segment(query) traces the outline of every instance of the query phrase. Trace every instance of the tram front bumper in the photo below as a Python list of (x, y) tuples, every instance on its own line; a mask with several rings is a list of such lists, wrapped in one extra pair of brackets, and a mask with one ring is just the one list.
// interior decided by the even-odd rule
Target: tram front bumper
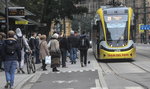
[(134, 58), (136, 55), (136, 50), (137, 49), (133, 48), (127, 51), (114, 52), (110, 52), (102, 49), (100, 49), (100, 59), (127, 59)]

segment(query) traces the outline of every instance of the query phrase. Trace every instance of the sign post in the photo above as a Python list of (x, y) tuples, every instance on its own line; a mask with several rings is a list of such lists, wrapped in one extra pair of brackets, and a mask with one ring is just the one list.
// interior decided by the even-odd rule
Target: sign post
[(6, 17), (6, 32), (9, 31), (9, 25), (8, 12), (8, 0), (5, 0), (6, 7), (5, 11)]

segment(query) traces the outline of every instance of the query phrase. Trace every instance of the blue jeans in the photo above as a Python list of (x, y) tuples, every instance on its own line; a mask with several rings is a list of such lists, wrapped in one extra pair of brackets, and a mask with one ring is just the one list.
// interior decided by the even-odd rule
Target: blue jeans
[(12, 87), (14, 84), (15, 71), (17, 67), (17, 61), (5, 61), (4, 64), (5, 74), (6, 78), (6, 82), (10, 82)]
[(77, 51), (76, 48), (71, 48), (70, 51), (70, 58), (72, 62), (76, 62), (77, 55)]

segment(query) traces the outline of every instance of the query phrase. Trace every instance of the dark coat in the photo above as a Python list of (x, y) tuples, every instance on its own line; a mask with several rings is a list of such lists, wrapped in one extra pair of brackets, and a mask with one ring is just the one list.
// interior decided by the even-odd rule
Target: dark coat
[[(4, 41), (4, 47), (3, 52), (4, 54), (3, 55), (4, 61), (9, 61), (16, 60), (21, 61), (21, 50), (19, 48), (17, 41), (13, 38), (8, 38), (8, 39)], [(9, 44), (15, 44), (15, 49), (16, 49), (14, 54), (12, 55), (7, 54), (6, 51), (6, 45)]]
[[(81, 35), (78, 43), (78, 49), (81, 50), (88, 50), (90, 48), (90, 44), (88, 38), (87, 39), (86, 35)], [(85, 46), (82, 46), (82, 39), (85, 39)]]
[(72, 35), (68, 37), (68, 45), (69, 49), (72, 48), (78, 48), (78, 38), (76, 36)]
[(68, 42), (67, 38), (63, 37), (62, 37), (59, 42), (60, 48), (60, 49), (64, 49), (68, 50)]
[(36, 39), (33, 37), (32, 36), (29, 40), (29, 45), (32, 51), (35, 51), (36, 49), (37, 44), (36, 43)]

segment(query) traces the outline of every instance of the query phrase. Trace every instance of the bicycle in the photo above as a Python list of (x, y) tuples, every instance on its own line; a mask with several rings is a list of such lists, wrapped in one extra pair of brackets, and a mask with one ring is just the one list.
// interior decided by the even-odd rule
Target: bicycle
[(36, 71), (35, 63), (35, 59), (33, 55), (29, 52), (27, 52), (27, 58), (26, 62), (27, 66), (27, 71), (29, 75), (31, 72), (35, 73)]

